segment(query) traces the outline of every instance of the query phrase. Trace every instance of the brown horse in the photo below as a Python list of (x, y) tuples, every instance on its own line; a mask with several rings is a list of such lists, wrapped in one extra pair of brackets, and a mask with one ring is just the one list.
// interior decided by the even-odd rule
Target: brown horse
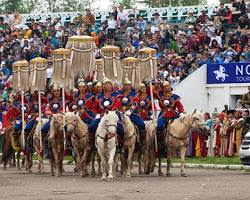
[(50, 124), (50, 131), (49, 140), (51, 144), (52, 150), (51, 156), (50, 157), (51, 175), (54, 176), (54, 167), (56, 171), (56, 176), (60, 176), (62, 175), (63, 167), (63, 159), (64, 153), (63, 155), (64, 145), (64, 134), (63, 136), (64, 128), (64, 118), (63, 114), (57, 113), (59, 114), (53, 114), (52, 117)]
[(88, 133), (87, 135), (88, 128), (87, 126), (81, 119), (78, 115), (72, 112), (69, 112), (65, 114), (65, 120), (66, 132), (67, 136), (70, 136), (71, 138), (72, 145), (76, 154), (76, 167), (80, 173), (80, 176), (83, 177), (88, 175), (87, 164), (87, 157), (89, 153), (90, 149), (90, 147), (88, 143)]

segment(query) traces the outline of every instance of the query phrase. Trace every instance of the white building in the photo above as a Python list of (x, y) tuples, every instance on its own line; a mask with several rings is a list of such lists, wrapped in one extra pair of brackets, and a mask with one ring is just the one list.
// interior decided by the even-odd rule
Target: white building
[[(232, 83), (222, 84), (224, 83), (216, 84), (207, 84), (207, 67), (205, 64), (185, 79), (175, 88), (174, 92), (181, 96), (181, 101), (183, 104), (186, 112), (190, 112), (195, 108), (200, 109), (206, 112), (212, 113), (214, 110), (214, 108), (217, 108), (218, 112), (222, 111), (224, 109), (224, 105), (228, 105), (232, 109), (236, 108), (236, 102), (239, 97), (248, 91), (247, 87), (250, 85), (250, 81), (245, 81), (245, 83)], [(250, 78), (247, 73), (247, 78)], [(250, 69), (250, 64), (248, 64), (249, 68)]]

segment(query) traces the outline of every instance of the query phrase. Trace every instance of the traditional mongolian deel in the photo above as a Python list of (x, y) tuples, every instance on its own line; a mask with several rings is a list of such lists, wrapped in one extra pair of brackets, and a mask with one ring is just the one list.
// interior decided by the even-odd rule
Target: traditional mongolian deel
[(232, 63), (228, 64), (208, 64), (207, 67), (207, 84), (216, 84), (235, 83), (250, 83), (250, 63)]

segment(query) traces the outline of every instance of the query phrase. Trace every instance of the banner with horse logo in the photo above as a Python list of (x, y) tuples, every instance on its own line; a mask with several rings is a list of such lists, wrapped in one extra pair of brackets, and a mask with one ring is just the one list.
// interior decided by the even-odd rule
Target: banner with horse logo
[(207, 67), (207, 84), (218, 84), (237, 83), (250, 83), (250, 63), (231, 63), (227, 64), (208, 64)]

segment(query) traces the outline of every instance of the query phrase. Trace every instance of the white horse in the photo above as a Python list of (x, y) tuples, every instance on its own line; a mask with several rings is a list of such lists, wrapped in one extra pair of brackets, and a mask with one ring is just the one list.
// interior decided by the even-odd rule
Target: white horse
[[(42, 118), (41, 121), (41, 126), (40, 126), (40, 122), (39, 119), (37, 119), (38, 123), (36, 126), (35, 131), (33, 137), (33, 146), (37, 154), (39, 162), (38, 167), (38, 169), (40, 173), (44, 173), (45, 172), (44, 169), (43, 157), (44, 157), (42, 153), (41, 155), (40, 148), (40, 127), (43, 127), (43, 126), (50, 120), (46, 118)], [(44, 142), (47, 139), (44, 139), (43, 144)]]
[(101, 119), (97, 129), (96, 132), (96, 147), (100, 156), (101, 160), (102, 176), (101, 178), (104, 180), (107, 179), (106, 175), (107, 177), (106, 171), (108, 170), (108, 179), (113, 179), (114, 175), (113, 174), (116, 166), (114, 160), (116, 152), (117, 138), (117, 126), (119, 119), (115, 111), (106, 111), (104, 115)]
[(80, 176), (83, 177), (88, 175), (87, 164), (87, 157), (90, 150), (90, 147), (88, 143), (88, 137), (87, 130), (88, 132), (88, 127), (81, 119), (78, 114), (76, 114), (73, 112), (67, 112), (65, 115), (65, 122), (66, 130), (66, 134), (70, 136), (73, 147), (76, 154), (76, 167), (80, 172)]
[(174, 153), (176, 150), (180, 150), (181, 160), (181, 176), (187, 176), (184, 172), (184, 165), (187, 148), (189, 142), (188, 139), (189, 133), (192, 128), (197, 128), (201, 130), (207, 130), (206, 127), (204, 118), (204, 114), (201, 112), (197, 112), (196, 109), (191, 113), (183, 114), (180, 118), (176, 119), (168, 125), (167, 130), (165, 141), (168, 150), (167, 151), (167, 176), (170, 176), (170, 170), (171, 158)]

